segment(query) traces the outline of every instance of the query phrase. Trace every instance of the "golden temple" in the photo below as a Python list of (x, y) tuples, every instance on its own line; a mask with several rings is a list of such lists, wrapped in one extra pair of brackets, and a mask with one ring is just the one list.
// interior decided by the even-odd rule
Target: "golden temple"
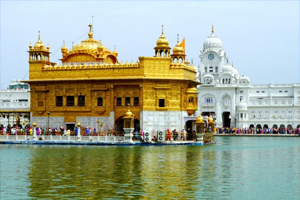
[(196, 68), (185, 59), (185, 49), (179, 43), (179, 38), (172, 52), (168, 41), (163, 32), (156, 42), (153, 57), (139, 57), (137, 62), (119, 62), (117, 58), (118, 54), (117, 50), (111, 51), (102, 44), (100, 40), (94, 40), (92, 27), (90, 23), (88, 38), (69, 49), (65, 45), (61, 48), (62, 56), (62, 63), (58, 65), (50, 61), (50, 46), (45, 47), (39, 36), (35, 46), (29, 45), (29, 80), (24, 82), (30, 83), (31, 95), (31, 120), (44, 127), (65, 127), (72, 130), (78, 121), (85, 127), (97, 128), (97, 118), (103, 122), (103, 129), (122, 130), (123, 126), (122, 120), (129, 107), (134, 116), (134, 124), (136, 131), (143, 130), (152, 131), (165, 130), (169, 128), (175, 128), (179, 130), (184, 128), (183, 117), (191, 115), (198, 109), (197, 100), (198, 93), (196, 87), (199, 83), (196, 79)]

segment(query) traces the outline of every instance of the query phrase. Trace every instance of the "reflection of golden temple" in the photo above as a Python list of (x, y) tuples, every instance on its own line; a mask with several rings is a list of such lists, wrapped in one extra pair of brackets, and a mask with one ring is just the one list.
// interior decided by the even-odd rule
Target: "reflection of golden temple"
[[(105, 130), (123, 131), (123, 117), (128, 105), (134, 117), (134, 129), (156, 131), (157, 125), (155, 116), (161, 116), (178, 115), (180, 120), (185, 116), (192, 115), (197, 109), (197, 91), (196, 70), (194, 66), (185, 61), (185, 49), (177, 43), (171, 55), (168, 39), (164, 36), (163, 31), (156, 44), (154, 57), (139, 57), (138, 62), (119, 63), (117, 58), (118, 54), (117, 50), (111, 51), (100, 42), (93, 38), (92, 26), (90, 23), (88, 38), (69, 49), (65, 45), (61, 48), (62, 56), (62, 64), (50, 63), (50, 46), (45, 47), (39, 36), (35, 46), (29, 45), (29, 80), (31, 91), (31, 110), (33, 119), (41, 126), (47, 126), (47, 112), (51, 112), (51, 123), (58, 127), (74, 128), (76, 121), (80, 121), (83, 127), (91, 126), (93, 128), (97, 127), (97, 120), (100, 116)], [(160, 120), (162, 131), (170, 128), (166, 117)], [(182, 125), (174, 126), (179, 130), (183, 129)], [(182, 124), (176, 120), (175, 124)]]

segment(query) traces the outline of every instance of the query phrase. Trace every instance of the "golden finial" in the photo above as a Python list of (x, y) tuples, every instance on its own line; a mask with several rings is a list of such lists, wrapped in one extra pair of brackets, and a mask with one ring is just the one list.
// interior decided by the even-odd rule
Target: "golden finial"
[(214, 25), (212, 23), (212, 33), (214, 33)]
[(116, 44), (114, 47), (114, 51), (116, 51)]
[(177, 44), (179, 44), (179, 34), (177, 34)]
[(162, 26), (162, 36), (163, 34), (163, 24)]
[(92, 32), (92, 24), (91, 23), (88, 25), (90, 29), (89, 31)]
[(101, 38), (99, 41), (100, 45), (101, 43)]
[(40, 41), (40, 31), (38, 31), (38, 41)]
[(74, 41), (72, 41), (72, 50), (74, 47)]
[(88, 25), (90, 29), (88, 34), (89, 38), (92, 38), (93, 35), (92, 30), (92, 24), (90, 24)]

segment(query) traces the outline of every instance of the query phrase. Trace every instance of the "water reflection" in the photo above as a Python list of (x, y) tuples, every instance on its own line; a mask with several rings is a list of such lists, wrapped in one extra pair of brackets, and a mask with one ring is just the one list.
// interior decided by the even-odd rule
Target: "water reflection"
[(0, 167), (1, 171), (0, 182), (0, 199), (24, 199), (28, 198), (63, 199), (192, 199), (298, 199), (299, 195), (300, 165), (300, 151), (299, 138), (215, 138), (217, 144), (204, 146), (138, 146), (134, 147), (96, 146), (49, 146), (27, 145), (0, 145)]
[(116, 198), (122, 196), (131, 197), (135, 199), (145, 199), (155, 196), (163, 198), (178, 198), (184, 194), (187, 197), (194, 197), (199, 190), (208, 191), (213, 190), (213, 185), (207, 184), (214, 176), (214, 155), (213, 151), (204, 151), (204, 147), (198, 146), (176, 146), (122, 147), (117, 147), (59, 146), (32, 146), (33, 153), (31, 161), (31, 170), (29, 174), (30, 188), (30, 197), (39, 198), (51, 198), (55, 197), (72, 198), (80, 197), (85, 198), (93, 197), (104, 198)]

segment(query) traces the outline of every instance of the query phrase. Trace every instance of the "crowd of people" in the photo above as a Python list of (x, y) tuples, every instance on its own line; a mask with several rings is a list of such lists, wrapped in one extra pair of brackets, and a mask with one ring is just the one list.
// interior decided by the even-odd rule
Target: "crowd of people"
[(216, 128), (216, 133), (223, 134), (300, 134), (299, 129), (300, 128), (291, 128), (293, 129), (285, 128), (253, 128), (255, 127), (247, 128), (235, 128), (227, 127), (223, 127), (221, 128)]
[[(220, 134), (296, 134), (300, 135), (300, 131), (299, 127), (290, 129), (288, 128), (256, 128), (252, 127), (248, 128), (242, 128), (221, 127), (215, 128), (214, 132)], [(175, 141), (176, 140), (194, 140), (196, 137), (196, 132), (188, 128), (188, 130), (183, 129), (180, 131), (167, 129), (165, 133), (166, 138), (165, 139), (170, 141), (171, 140)], [(77, 136), (79, 131), (78, 127), (75, 127), (74, 131), (67, 130), (62, 127), (48, 128), (36, 127), (36, 135), (54, 135)], [(33, 135), (33, 127), (29, 127), (15, 126), (11, 127), (9, 126), (5, 127), (1, 126), (0, 129), (2, 135)], [(91, 127), (80, 127), (80, 135), (85, 136), (95, 136), (100, 135), (115, 136), (119, 136), (124, 134), (116, 134), (116, 132), (109, 130), (105, 133), (100, 131), (95, 129), (97, 128), (92, 129)], [(144, 136), (144, 132), (142, 130), (133, 135), (135, 139), (143, 140)], [(157, 136), (153, 135), (152, 138), (155, 141)]]

